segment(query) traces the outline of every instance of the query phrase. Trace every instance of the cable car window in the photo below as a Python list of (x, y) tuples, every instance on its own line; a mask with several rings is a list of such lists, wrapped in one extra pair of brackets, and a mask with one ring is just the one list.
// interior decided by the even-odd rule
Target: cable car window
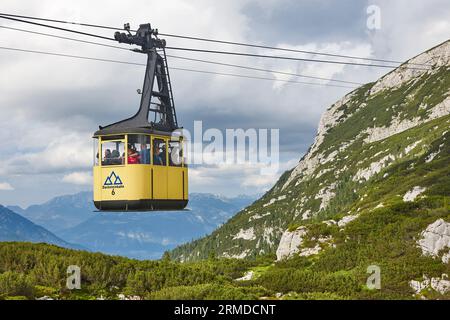
[(128, 164), (151, 164), (150, 151), (150, 136), (133, 134), (135, 135), (128, 135), (128, 148), (127, 152), (128, 158)]
[(99, 144), (98, 138), (94, 138), (93, 141), (93, 160), (94, 166), (98, 166), (99, 164), (99, 153), (98, 142)]
[(124, 164), (125, 149), (123, 141), (105, 141), (107, 142), (102, 142), (102, 166), (115, 165), (120, 165)]
[(182, 166), (182, 158), (183, 156), (180, 141), (170, 141), (169, 144), (169, 165), (172, 166), (178, 166), (178, 167)]
[(153, 140), (153, 165), (158, 165), (165, 166), (166, 164), (166, 143), (164, 139), (160, 139), (156, 138), (154, 139)]

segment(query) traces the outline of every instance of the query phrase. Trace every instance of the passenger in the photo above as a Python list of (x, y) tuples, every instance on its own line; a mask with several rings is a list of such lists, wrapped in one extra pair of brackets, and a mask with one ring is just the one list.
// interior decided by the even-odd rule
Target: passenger
[(132, 147), (129, 146), (127, 150), (128, 160), (128, 164), (139, 164), (140, 162), (140, 156), (138, 152)]
[(112, 160), (111, 157), (112, 157), (111, 155), (111, 151), (110, 149), (106, 149), (105, 151), (104, 158), (102, 165), (111, 165)]
[(111, 164), (116, 165), (122, 164), (122, 158), (120, 156), (120, 152), (117, 150), (113, 150), (111, 153)]
[(176, 155), (174, 152), (174, 147), (173, 147), (169, 145), (168, 154), (169, 152), (169, 166), (173, 166), (175, 165), (174, 162), (174, 158)]
[(150, 164), (150, 151), (146, 144), (144, 143), (141, 144), (141, 149), (139, 153), (140, 155), (140, 159), (142, 164)]
[(161, 149), (160, 154), (162, 165), (166, 165), (167, 162), (165, 161), (167, 160), (166, 157), (166, 148), (164, 147), (162, 148)]
[(161, 154), (160, 147), (159, 149), (158, 145), (155, 145), (154, 147), (153, 164), (156, 165), (164, 165), (163, 160)]

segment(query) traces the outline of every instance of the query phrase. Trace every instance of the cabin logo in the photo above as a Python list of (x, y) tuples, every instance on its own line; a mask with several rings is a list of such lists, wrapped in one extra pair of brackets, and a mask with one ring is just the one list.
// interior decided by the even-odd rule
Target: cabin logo
[(106, 179), (103, 185), (103, 189), (114, 188), (123, 188), (124, 186), (122, 181), (119, 175), (116, 175), (114, 171), (111, 172), (111, 173)]

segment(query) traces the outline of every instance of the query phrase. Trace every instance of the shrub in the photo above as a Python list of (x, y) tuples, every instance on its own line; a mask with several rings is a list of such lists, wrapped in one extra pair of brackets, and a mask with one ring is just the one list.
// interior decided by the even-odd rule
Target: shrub
[(0, 296), (3, 296), (4, 298), (14, 296), (23, 296), (31, 299), (34, 295), (34, 289), (30, 277), (23, 274), (9, 271), (0, 274)]

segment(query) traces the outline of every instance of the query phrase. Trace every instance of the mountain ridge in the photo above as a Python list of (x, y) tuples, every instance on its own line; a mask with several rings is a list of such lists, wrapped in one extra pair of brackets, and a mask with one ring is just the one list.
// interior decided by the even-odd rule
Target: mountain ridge
[[(268, 192), (253, 204), (240, 212), (227, 223), (206, 237), (179, 247), (172, 252), (173, 257), (180, 260), (193, 260), (206, 258), (212, 250), (219, 256), (241, 258), (276, 253), (283, 235), (291, 229), (315, 221), (322, 221), (332, 218), (337, 219), (358, 214), (365, 209), (357, 204), (367, 198), (373, 187), (381, 188), (380, 180), (389, 180), (389, 170), (410, 162), (418, 167), (430, 167), (446, 156), (450, 103), (449, 96), (450, 79), (449, 75), (450, 41), (447, 41), (416, 56), (374, 82), (364, 85), (349, 93), (329, 107), (321, 117), (313, 144), (295, 167), (285, 172)], [(404, 194), (415, 185), (407, 177), (398, 176), (398, 184)], [(407, 64), (427, 64), (431, 66), (428, 71), (421, 68), (406, 68)], [(431, 186), (423, 194), (430, 196), (440, 193)], [(427, 178), (418, 178), (416, 186), (426, 182)], [(411, 170), (402, 168), (406, 175), (414, 176)], [(389, 201), (397, 199), (397, 195), (389, 194)]]
[(18, 214), (1, 205), (0, 206), (0, 242), (9, 241), (14, 241), (52, 244), (71, 249), (86, 250), (84, 247), (64, 241), (46, 229), (32, 222)]
[(96, 210), (91, 200), (92, 196), (92, 192), (88, 191), (83, 191), (77, 193), (58, 196), (51, 199), (41, 204), (34, 204), (29, 206), (24, 209), (18, 206), (8, 206), (6, 207), (35, 223), (43, 226), (51, 232), (56, 233), (61, 230), (74, 226), (92, 217), (94, 211)]

